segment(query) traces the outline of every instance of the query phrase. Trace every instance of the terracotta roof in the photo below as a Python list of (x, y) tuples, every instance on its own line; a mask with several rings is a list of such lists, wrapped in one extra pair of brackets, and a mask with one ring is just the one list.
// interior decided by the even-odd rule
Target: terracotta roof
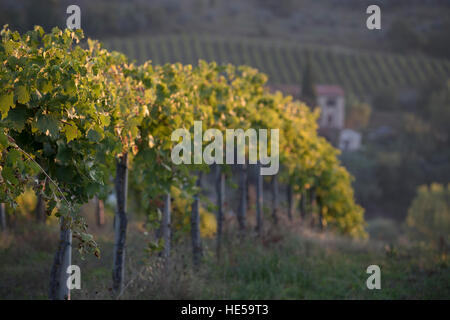
[(345, 93), (344, 92), (343, 88), (337, 85), (316, 85), (316, 91), (317, 95), (323, 95), (344, 96)]

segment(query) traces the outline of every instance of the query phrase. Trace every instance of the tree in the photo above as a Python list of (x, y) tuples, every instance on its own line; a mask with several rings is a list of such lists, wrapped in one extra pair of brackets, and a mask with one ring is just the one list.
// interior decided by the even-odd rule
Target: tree
[(366, 128), (369, 122), (371, 113), (371, 108), (369, 104), (361, 102), (355, 97), (351, 97), (347, 100), (346, 109), (346, 127), (356, 130), (360, 130)]
[(386, 35), (387, 39), (390, 44), (391, 48), (395, 51), (403, 53), (410, 53), (413, 51), (417, 51), (421, 49), (423, 41), (420, 36), (412, 27), (402, 20), (395, 20), (389, 28)]
[(301, 98), (307, 105), (312, 106), (316, 106), (317, 100), (316, 87), (315, 89), (317, 79), (316, 74), (316, 68), (312, 58), (308, 53), (306, 62), (302, 76), (301, 91)]
[(270, 10), (277, 16), (284, 17), (284, 18), (289, 17), (298, 9), (299, 5), (297, 1), (293, 0), (263, 0), (262, 5), (266, 7)]
[(375, 94), (372, 100), (372, 105), (375, 111), (391, 111), (396, 109), (397, 107), (397, 100), (396, 93), (394, 89), (389, 87), (381, 87)]
[[(448, 146), (450, 139), (450, 130), (448, 124), (450, 120), (450, 82), (442, 87), (431, 91), (428, 96), (424, 98), (423, 104), (419, 111), (415, 113), (409, 112), (404, 114), (401, 124), (400, 133), (397, 139), (391, 142), (390, 148), (381, 154), (378, 164), (379, 172), (376, 177), (380, 182), (380, 186), (383, 191), (383, 197), (387, 198), (396, 212), (406, 211), (415, 195), (417, 187), (424, 184), (438, 183), (445, 184), (450, 180), (450, 152)], [(394, 191), (398, 195), (392, 196)]]
[(450, 239), (450, 184), (446, 187), (440, 184), (434, 183), (429, 186), (425, 185), (420, 186), (417, 190), (417, 195), (412, 202), (408, 211), (408, 215), (406, 221), (408, 226), (414, 229), (422, 235), (436, 243), (440, 243), (441, 249), (445, 249), (445, 245)]
[(447, 31), (450, 27), (450, 22), (447, 21), (440, 27), (430, 31), (427, 36), (423, 43), (423, 51), (429, 54), (438, 58), (447, 59), (450, 55), (450, 43), (446, 40), (448, 35)]
[[(95, 48), (83, 49), (77, 44), (83, 36), (82, 31), (63, 31), (55, 28), (47, 35), (40, 26), (22, 36), (5, 28), (1, 32), (2, 38), (0, 56), (2, 61), (11, 60), (11, 64), (3, 64), (1, 71), (0, 111), (2, 116), (0, 136), (2, 159), (2, 181), (0, 193), (1, 200), (13, 204), (18, 195), (28, 186), (32, 186), (38, 194), (42, 194), (47, 202), (47, 213), (56, 212), (62, 223), (60, 234), (61, 242), (71, 243), (71, 235), (80, 241), (79, 248), (81, 252), (88, 251), (99, 255), (97, 244), (87, 232), (87, 226), (82, 218), (78, 214), (78, 206), (88, 200), (107, 181), (102, 164), (95, 160), (99, 152), (99, 145), (105, 125), (99, 118), (103, 115), (103, 108), (108, 108), (110, 96), (100, 94), (105, 85), (103, 74), (104, 59), (96, 57)], [(65, 274), (67, 246), (60, 245), (55, 255), (55, 261), (51, 275), (52, 298), (60, 299), (69, 297), (57, 287), (62, 283), (55, 277)], [(67, 108), (61, 101), (70, 101), (71, 108)], [(20, 60), (22, 65), (18, 70), (16, 62)], [(40, 67), (36, 67), (36, 61), (40, 61)]]

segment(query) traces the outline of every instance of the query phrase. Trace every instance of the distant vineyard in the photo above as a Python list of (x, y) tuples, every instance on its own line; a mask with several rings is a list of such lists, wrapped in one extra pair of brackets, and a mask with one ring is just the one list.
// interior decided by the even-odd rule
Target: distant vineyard
[(114, 38), (104, 41), (106, 48), (126, 53), (131, 58), (141, 62), (151, 59), (156, 64), (179, 62), (186, 64), (197, 64), (199, 59), (239, 65), (245, 64), (257, 68), (268, 75), (272, 84), (300, 84), (302, 69), (309, 54), (318, 68), (317, 72), (318, 82), (331, 84), (340, 84), (348, 91), (360, 96), (366, 96), (372, 94), (385, 87), (405, 88), (419, 86), (433, 79), (439, 78), (444, 80), (450, 78), (450, 62), (421, 56), (405, 56), (393, 54), (377, 53), (362, 53), (349, 50), (312, 46), (305, 46), (284, 41), (274, 41), (244, 38), (233, 38), (188, 35), (124, 38)]

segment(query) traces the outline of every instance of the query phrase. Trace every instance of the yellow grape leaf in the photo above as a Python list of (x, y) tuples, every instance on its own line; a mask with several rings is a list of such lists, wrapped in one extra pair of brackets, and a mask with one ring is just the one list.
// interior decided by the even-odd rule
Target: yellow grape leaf
[(41, 91), (45, 94), (51, 91), (52, 89), (52, 83), (49, 81), (44, 81), (42, 85)]
[(15, 48), (14, 42), (15, 41), (9, 40), (4, 43), (4, 48), (7, 55), (11, 55), (13, 52)]
[(76, 139), (78, 136), (79, 135), (78, 130), (74, 122), (72, 121), (68, 122), (70, 123), (64, 125), (63, 130), (66, 136), (67, 142), (69, 142), (72, 140)]
[(106, 114), (99, 114), (100, 125), (103, 127), (105, 127), (109, 125), (110, 123), (110, 117)]
[(76, 86), (74, 80), (66, 80), (63, 85), (65, 93), (68, 94), (72, 94), (76, 92)]
[(30, 95), (26, 87), (24, 86), (20, 86), (16, 89), (16, 93), (18, 98), (18, 102), (22, 104), (24, 104), (28, 103), (30, 99)]
[(0, 150), (2, 150), (8, 146), (9, 144), (8, 139), (6, 135), (3, 131), (3, 129), (0, 129), (0, 148), (1, 146)]
[(8, 114), (9, 110), (9, 109), (14, 107), (14, 103), (13, 99), (14, 95), (11, 91), (11, 93), (2, 95), (0, 97), (0, 111), (2, 115), (2, 119), (6, 118)]

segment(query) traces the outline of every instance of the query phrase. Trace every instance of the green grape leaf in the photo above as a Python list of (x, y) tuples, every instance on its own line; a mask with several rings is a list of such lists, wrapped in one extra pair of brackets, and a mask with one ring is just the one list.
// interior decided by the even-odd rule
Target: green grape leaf
[(66, 144), (62, 143), (57, 143), (58, 147), (58, 151), (57, 153), (56, 160), (64, 164), (65, 163), (69, 162), (70, 160), (73, 156), (71, 150)]
[(14, 129), (20, 132), (22, 131), (25, 126), (27, 118), (28, 118), (28, 110), (26, 106), (22, 105), (17, 105), (14, 109), (10, 109), (8, 113), (8, 115), (6, 119), (11, 129)]
[(4, 43), (4, 48), (7, 55), (11, 55), (13, 52), (15, 48), (14, 42), (15, 41), (9, 40)]
[(102, 134), (96, 130), (94, 129), (90, 129), (87, 134), (87, 137), (90, 141), (95, 142), (99, 142), (102, 138)]
[(0, 129), (0, 146), (2, 146), (2, 149), (8, 147), (9, 143), (6, 135), (3, 131), (3, 129)]
[(70, 141), (75, 139), (78, 138), (79, 134), (76, 124), (72, 121), (70, 121), (70, 122), (64, 125), (63, 130), (65, 134), (67, 141), (68, 144)]
[(58, 195), (58, 190), (56, 186), (54, 186), (56, 185), (50, 182), (48, 185), (51, 191), (52, 191), (54, 195)]
[(11, 93), (1, 95), (0, 98), (0, 111), (2, 115), (2, 119), (6, 118), (10, 109), (14, 107), (14, 102), (13, 100), (14, 96), (14, 95), (11, 91)]
[(8, 162), (9, 164), (14, 165), (19, 161), (20, 158), (20, 161), (22, 156), (21, 152), (15, 149), (9, 151), (7, 156)]
[(108, 115), (104, 114), (99, 114), (100, 125), (104, 127), (108, 126), (110, 123), (110, 117)]
[(45, 94), (51, 91), (53, 87), (52, 84), (52, 82), (45, 79), (39, 79), (38, 82), (38, 87), (39, 91), (40, 91)]
[(65, 93), (70, 95), (76, 92), (76, 88), (74, 80), (70, 79), (72, 80), (69, 80), (65, 81), (63, 86), (64, 88)]
[(31, 175), (35, 175), (39, 173), (40, 171), (41, 173), (41, 170), (38, 165), (34, 162), (33, 161), (29, 161), (28, 164), (28, 170)]
[(53, 117), (49, 115), (45, 115), (41, 114), (42, 115), (38, 116), (37, 122), (36, 124), (38, 129), (42, 132), (47, 135), (49, 135), (54, 138), (58, 137), (59, 133), (59, 124), (57, 120)]
[(4, 179), (14, 185), (18, 184), (18, 181), (16, 177), (15, 178), (14, 170), (10, 167), (4, 167), (1, 172), (2, 175)]
[(103, 184), (102, 175), (100, 171), (96, 170), (90, 170), (89, 172), (89, 176), (96, 182), (102, 184)]
[(26, 87), (24, 86), (19, 86), (16, 90), (16, 94), (18, 99), (17, 101), (22, 104), (25, 104), (29, 102), (30, 98), (30, 94)]

